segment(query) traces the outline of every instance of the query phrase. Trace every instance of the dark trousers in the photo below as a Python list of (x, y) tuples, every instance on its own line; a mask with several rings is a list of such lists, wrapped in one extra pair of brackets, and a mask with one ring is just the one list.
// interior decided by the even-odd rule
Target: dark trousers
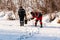
[(25, 20), (25, 24), (27, 24), (27, 20)]
[(24, 26), (24, 17), (19, 17), (20, 19), (20, 26)]
[(37, 22), (40, 21), (40, 26), (41, 24), (40, 28), (41, 26), (42, 28), (42, 20), (36, 20), (35, 22), (35, 26), (37, 26)]

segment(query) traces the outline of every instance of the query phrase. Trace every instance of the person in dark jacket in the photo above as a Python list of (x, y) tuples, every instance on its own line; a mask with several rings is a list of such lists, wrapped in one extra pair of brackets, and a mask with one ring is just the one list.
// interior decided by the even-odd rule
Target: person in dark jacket
[(20, 20), (20, 26), (24, 26), (24, 18), (26, 15), (25, 11), (21, 5), (18, 11), (18, 13)]

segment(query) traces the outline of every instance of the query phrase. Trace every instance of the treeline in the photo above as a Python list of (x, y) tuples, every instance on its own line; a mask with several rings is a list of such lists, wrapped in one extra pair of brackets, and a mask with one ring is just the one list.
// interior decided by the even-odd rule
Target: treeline
[(46, 13), (50, 12), (49, 13), (56, 11), (60, 11), (60, 0), (0, 0), (0, 9), (3, 10), (9, 8), (13, 10), (14, 12), (15, 13), (18, 8), (18, 7), (22, 5), (26, 10), (26, 11), (31, 10), (27, 8), (30, 7), (32, 9), (37, 9), (42, 10)]

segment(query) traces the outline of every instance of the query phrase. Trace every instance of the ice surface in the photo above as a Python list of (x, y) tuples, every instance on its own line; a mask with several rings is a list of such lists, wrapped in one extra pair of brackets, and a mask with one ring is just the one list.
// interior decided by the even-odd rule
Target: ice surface
[(49, 21), (48, 16), (47, 14), (47, 16), (43, 16), (43, 28), (38, 27), (40, 26), (38, 21), (38, 26), (36, 28), (34, 25), (35, 19), (27, 22), (29, 23), (24, 25), (26, 26), (20, 26), (19, 21), (20, 20), (3, 20), (1, 17), (0, 22), (0, 40), (60, 40), (60, 24), (57, 23), (57, 19), (59, 18), (57, 18), (53, 21), (50, 23), (50, 22), (46, 22), (47, 18), (48, 20)]

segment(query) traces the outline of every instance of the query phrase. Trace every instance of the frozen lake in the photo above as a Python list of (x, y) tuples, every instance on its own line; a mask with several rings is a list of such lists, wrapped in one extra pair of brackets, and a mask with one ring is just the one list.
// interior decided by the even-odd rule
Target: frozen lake
[(19, 24), (19, 20), (10, 21), (8, 20), (1, 20), (0, 23), (0, 40), (60, 40), (60, 27), (56, 26), (52, 27), (52, 26), (47, 27), (49, 26), (41, 28), (37, 27), (33, 27), (35, 26), (33, 24), (29, 25), (30, 23), (30, 22), (26, 25), (24, 27), (20, 27)]

